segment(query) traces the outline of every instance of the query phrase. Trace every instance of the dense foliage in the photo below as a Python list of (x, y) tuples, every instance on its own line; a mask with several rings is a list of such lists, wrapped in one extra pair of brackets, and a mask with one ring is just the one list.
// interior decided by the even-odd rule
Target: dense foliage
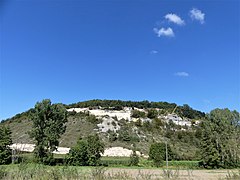
[(216, 109), (211, 111), (209, 115), (207, 120), (203, 122), (202, 127), (201, 153), (202, 165), (207, 168), (221, 168), (238, 167), (240, 163), (240, 123), (239, 125), (240, 119), (240, 114), (236, 111), (231, 111), (227, 109)]
[[(173, 155), (171, 148), (170, 148), (169, 144), (161, 143), (155, 143), (151, 144), (149, 151), (149, 158), (151, 161), (152, 159), (154, 163), (158, 168), (161, 164), (162, 166), (163, 161), (168, 157), (169, 160), (171, 160), (171, 158)], [(167, 146), (167, 151), (168, 155), (167, 157), (166, 154), (166, 148)]]
[(30, 136), (35, 140), (36, 144), (34, 151), (36, 159), (40, 162), (42, 163), (49, 164), (53, 163), (53, 156), (52, 152), (57, 149), (58, 144), (59, 146), (59, 142), (58, 140), (60, 137), (65, 131), (66, 127), (65, 123), (67, 122), (67, 112), (65, 108), (62, 104), (51, 104), (51, 101), (47, 99), (48, 100), (44, 100), (41, 102), (37, 102), (33, 111), (31, 114), (31, 119), (33, 123), (32, 131), (30, 132)]
[(0, 127), (0, 165), (3, 164), (7, 164), (11, 163), (11, 154), (12, 156), (11, 150), (8, 146), (12, 144), (11, 136), (11, 132), (9, 128), (4, 126), (2, 127)]
[(139, 162), (139, 157), (136, 152), (136, 146), (135, 143), (132, 151), (132, 154), (130, 156), (130, 164), (128, 165), (133, 166), (137, 166)]
[(94, 166), (99, 165), (101, 156), (101, 153), (105, 152), (104, 151), (104, 145), (97, 134), (93, 135), (89, 135), (86, 139), (80, 139), (75, 146), (70, 149), (69, 153), (66, 158), (67, 164), (71, 165), (75, 165), (75, 166), (79, 165), (84, 166), (89, 166), (87, 165)]

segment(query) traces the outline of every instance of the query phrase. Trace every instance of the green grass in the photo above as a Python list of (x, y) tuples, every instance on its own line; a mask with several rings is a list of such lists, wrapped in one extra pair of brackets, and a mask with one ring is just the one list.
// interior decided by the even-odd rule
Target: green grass
[[(112, 167), (97, 167), (75, 166), (49, 166), (33, 163), (22, 163), (20, 164), (0, 165), (0, 179), (5, 180), (25, 180), (23, 179), (44, 180), (79, 180), (124, 180), (148, 180), (153, 179), (158, 180), (163, 179), (167, 179), (166, 177), (170, 177), (169, 179), (173, 179), (177, 180), (182, 178), (189, 179), (193, 179), (194, 170), (189, 170), (190, 174), (181, 175), (180, 170), (182, 168), (176, 169), (169, 169), (167, 170), (163, 168), (157, 168), (157, 171), (147, 171), (143, 170), (149, 168), (133, 167), (124, 167), (129, 169), (123, 170), (122, 168), (114, 170)], [(240, 171), (231, 171), (227, 172), (229, 173), (222, 177), (222, 179), (232, 180), (235, 179), (239, 179), (240, 175)]]
[[(109, 167), (121, 167), (128, 168), (129, 166), (130, 158), (128, 157), (103, 157), (102, 156), (101, 161), (103, 165), (107, 165)], [(199, 169), (198, 162), (200, 161), (169, 161), (168, 163), (168, 167), (171, 169), (181, 168), (182, 169)], [(151, 168), (149, 169), (155, 168), (153, 161), (145, 159), (146, 158), (140, 158), (139, 165), (133, 168)], [(162, 165), (160, 168), (166, 168), (166, 162), (164, 161), (163, 160)]]
[(103, 164), (105, 166), (114, 167), (129, 166), (130, 160), (130, 158), (128, 157), (102, 157), (101, 160), (101, 164)]
[[(116, 167), (129, 168), (130, 161), (130, 157), (101, 157), (101, 164), (106, 167)], [(200, 161), (169, 161), (168, 163), (168, 167), (171, 169), (181, 168), (182, 169), (200, 169), (199, 165), (198, 167), (198, 162)], [(137, 169), (142, 168), (147, 168), (151, 169), (156, 168), (154, 165), (153, 161), (145, 158), (139, 158), (139, 162), (138, 166), (132, 167)], [(32, 153), (22, 153), (24, 154), (19, 154), (19, 157), (21, 157), (21, 161), (19, 162), (24, 162), (29, 163), (34, 162), (34, 154)], [(54, 154), (54, 158), (61, 164), (58, 165), (64, 165), (60, 163), (65, 161), (64, 160), (66, 155), (62, 154)], [(166, 162), (164, 161), (163, 160), (162, 165), (160, 168), (166, 168)]]

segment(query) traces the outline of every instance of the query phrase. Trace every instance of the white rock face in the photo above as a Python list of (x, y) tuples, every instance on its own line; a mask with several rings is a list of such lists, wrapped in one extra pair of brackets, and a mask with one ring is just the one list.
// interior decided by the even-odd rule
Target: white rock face
[[(97, 109), (89, 110), (89, 108), (71, 108), (66, 111), (69, 111), (84, 112), (88, 111), (90, 114), (94, 115), (99, 118), (101, 118), (105, 116), (108, 116), (112, 118), (117, 117), (118, 120), (123, 119), (131, 121), (135, 121), (134, 122), (138, 120), (138, 118), (131, 118), (131, 114), (132, 108), (126, 107), (124, 107), (124, 109), (119, 111), (115, 110), (105, 110)], [(161, 117), (164, 118), (168, 123), (171, 119), (175, 124), (183, 126), (191, 126), (191, 122), (185, 119), (183, 119), (176, 114), (172, 113), (174, 114), (169, 114), (165, 116), (160, 116), (161, 119)], [(105, 132), (109, 129), (114, 131), (113, 127), (109, 126), (106, 126), (106, 123), (108, 123), (112, 120), (107, 121), (107, 119), (105, 124), (105, 122), (101, 125), (102, 124), (97, 125), (101, 128), (101, 126), (103, 130), (99, 129), (103, 132)], [(147, 118), (141, 118), (142, 121), (150, 121), (151, 123), (151, 119)], [(146, 110), (142, 109), (134, 108), (134, 109), (139, 111), (146, 112)], [(158, 108), (157, 110), (159, 110)], [(119, 128), (120, 130), (120, 127)]]
[[(18, 144), (14, 144), (10, 145), (10, 147), (13, 151), (14, 150), (25, 152), (33, 152), (35, 147), (35, 145), (33, 144), (24, 144), (16, 143)], [(58, 147), (57, 151), (53, 151), (54, 154), (67, 154), (69, 152), (70, 148), (62, 147)]]
[(26, 152), (33, 152), (35, 145), (33, 144), (25, 144), (15, 143), (17, 144), (13, 144), (9, 146), (12, 150), (14, 150)]
[[(132, 150), (127, 149), (122, 147), (113, 147), (105, 149), (104, 154), (103, 152), (103, 156), (119, 157), (130, 157), (131, 153), (132, 155)], [(139, 156), (142, 154), (138, 151), (136, 151), (136, 154)]]
[(78, 112), (82, 112), (89, 111), (89, 113), (98, 117), (108, 116), (111, 117), (117, 117), (119, 121), (121, 119), (129, 120), (130, 122), (131, 118), (131, 112), (130, 108), (124, 108), (124, 110), (116, 111), (118, 110), (106, 110), (96, 109), (90, 110), (87, 108), (71, 108), (66, 111), (74, 111), (78, 113)]
[(183, 119), (176, 114), (168, 114), (168, 115), (164, 117), (168, 123), (171, 119), (173, 122), (174, 123), (178, 125), (185, 126), (186, 125), (187, 126), (191, 126), (191, 122), (184, 119)]
[(120, 127), (116, 121), (112, 118), (111, 117), (109, 118), (104, 117), (103, 119), (102, 117), (102, 123), (98, 124), (97, 125), (100, 131), (103, 132), (107, 132), (109, 130), (116, 132), (117, 131), (121, 128)]
[(62, 147), (58, 147), (56, 151), (52, 152), (55, 154), (65, 154), (69, 153), (70, 149), (71, 148)]
[[(103, 156), (121, 157), (128, 157), (132, 154), (132, 150), (121, 147), (110, 147), (112, 148), (107, 148), (102, 155)], [(23, 144), (17, 143), (19, 144), (13, 144), (9, 147), (13, 150), (16, 150), (24, 152), (33, 152), (35, 145), (33, 144)], [(64, 147), (58, 147), (57, 151), (52, 152), (55, 154), (65, 154), (69, 153), (70, 148)], [(138, 151), (136, 151), (137, 155), (139, 156), (142, 154)]]

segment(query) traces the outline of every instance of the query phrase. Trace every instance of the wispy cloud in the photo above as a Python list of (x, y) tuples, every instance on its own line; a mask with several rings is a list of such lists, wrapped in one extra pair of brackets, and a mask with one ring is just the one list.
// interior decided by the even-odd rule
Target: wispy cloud
[(185, 72), (177, 72), (173, 75), (181, 77), (188, 77), (189, 75), (189, 73)]
[(202, 13), (202, 11), (196, 8), (192, 8), (194, 9), (190, 10), (190, 17), (194, 20), (196, 20), (199, 21), (202, 25), (205, 21), (205, 15), (206, 14)]
[(170, 13), (165, 15), (165, 19), (166, 19), (170, 22), (172, 22), (178, 25), (184, 25), (185, 24), (184, 20), (180, 19), (182, 18), (180, 17), (179, 16), (175, 14)]
[(172, 29), (173, 28), (167, 27), (169, 28), (163, 28), (157, 29), (159, 28), (154, 28), (153, 30), (157, 35), (158, 37), (165, 36), (170, 37), (174, 37), (174, 33)]
[(206, 99), (205, 99), (202, 101), (206, 104), (210, 104), (212, 102), (210, 100)]
[(150, 54), (157, 54), (159, 52), (157, 50), (154, 50), (150, 51)]

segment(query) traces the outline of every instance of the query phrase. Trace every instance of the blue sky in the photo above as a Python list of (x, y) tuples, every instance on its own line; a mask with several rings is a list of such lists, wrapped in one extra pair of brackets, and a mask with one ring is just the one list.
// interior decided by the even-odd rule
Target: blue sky
[(36, 102), (49, 97), (53, 102), (72, 103), (85, 100), (96, 99), (144, 100), (173, 102), (180, 105), (187, 104), (196, 109), (207, 112), (215, 108), (227, 108), (240, 110), (239, 104), (240, 100), (240, 39), (239, 18), (240, 2), (231, 0), (194, 1), (186, 0), (182, 1), (120, 0), (116, 1), (110, 0), (106, 1), (68, 0), (54, 1), (40, 0), (32, 1), (28, 0), (8, 1), (1, 0), (0, 5), (1, 28), (0, 95), (0, 119), (4, 119), (33, 107)]

